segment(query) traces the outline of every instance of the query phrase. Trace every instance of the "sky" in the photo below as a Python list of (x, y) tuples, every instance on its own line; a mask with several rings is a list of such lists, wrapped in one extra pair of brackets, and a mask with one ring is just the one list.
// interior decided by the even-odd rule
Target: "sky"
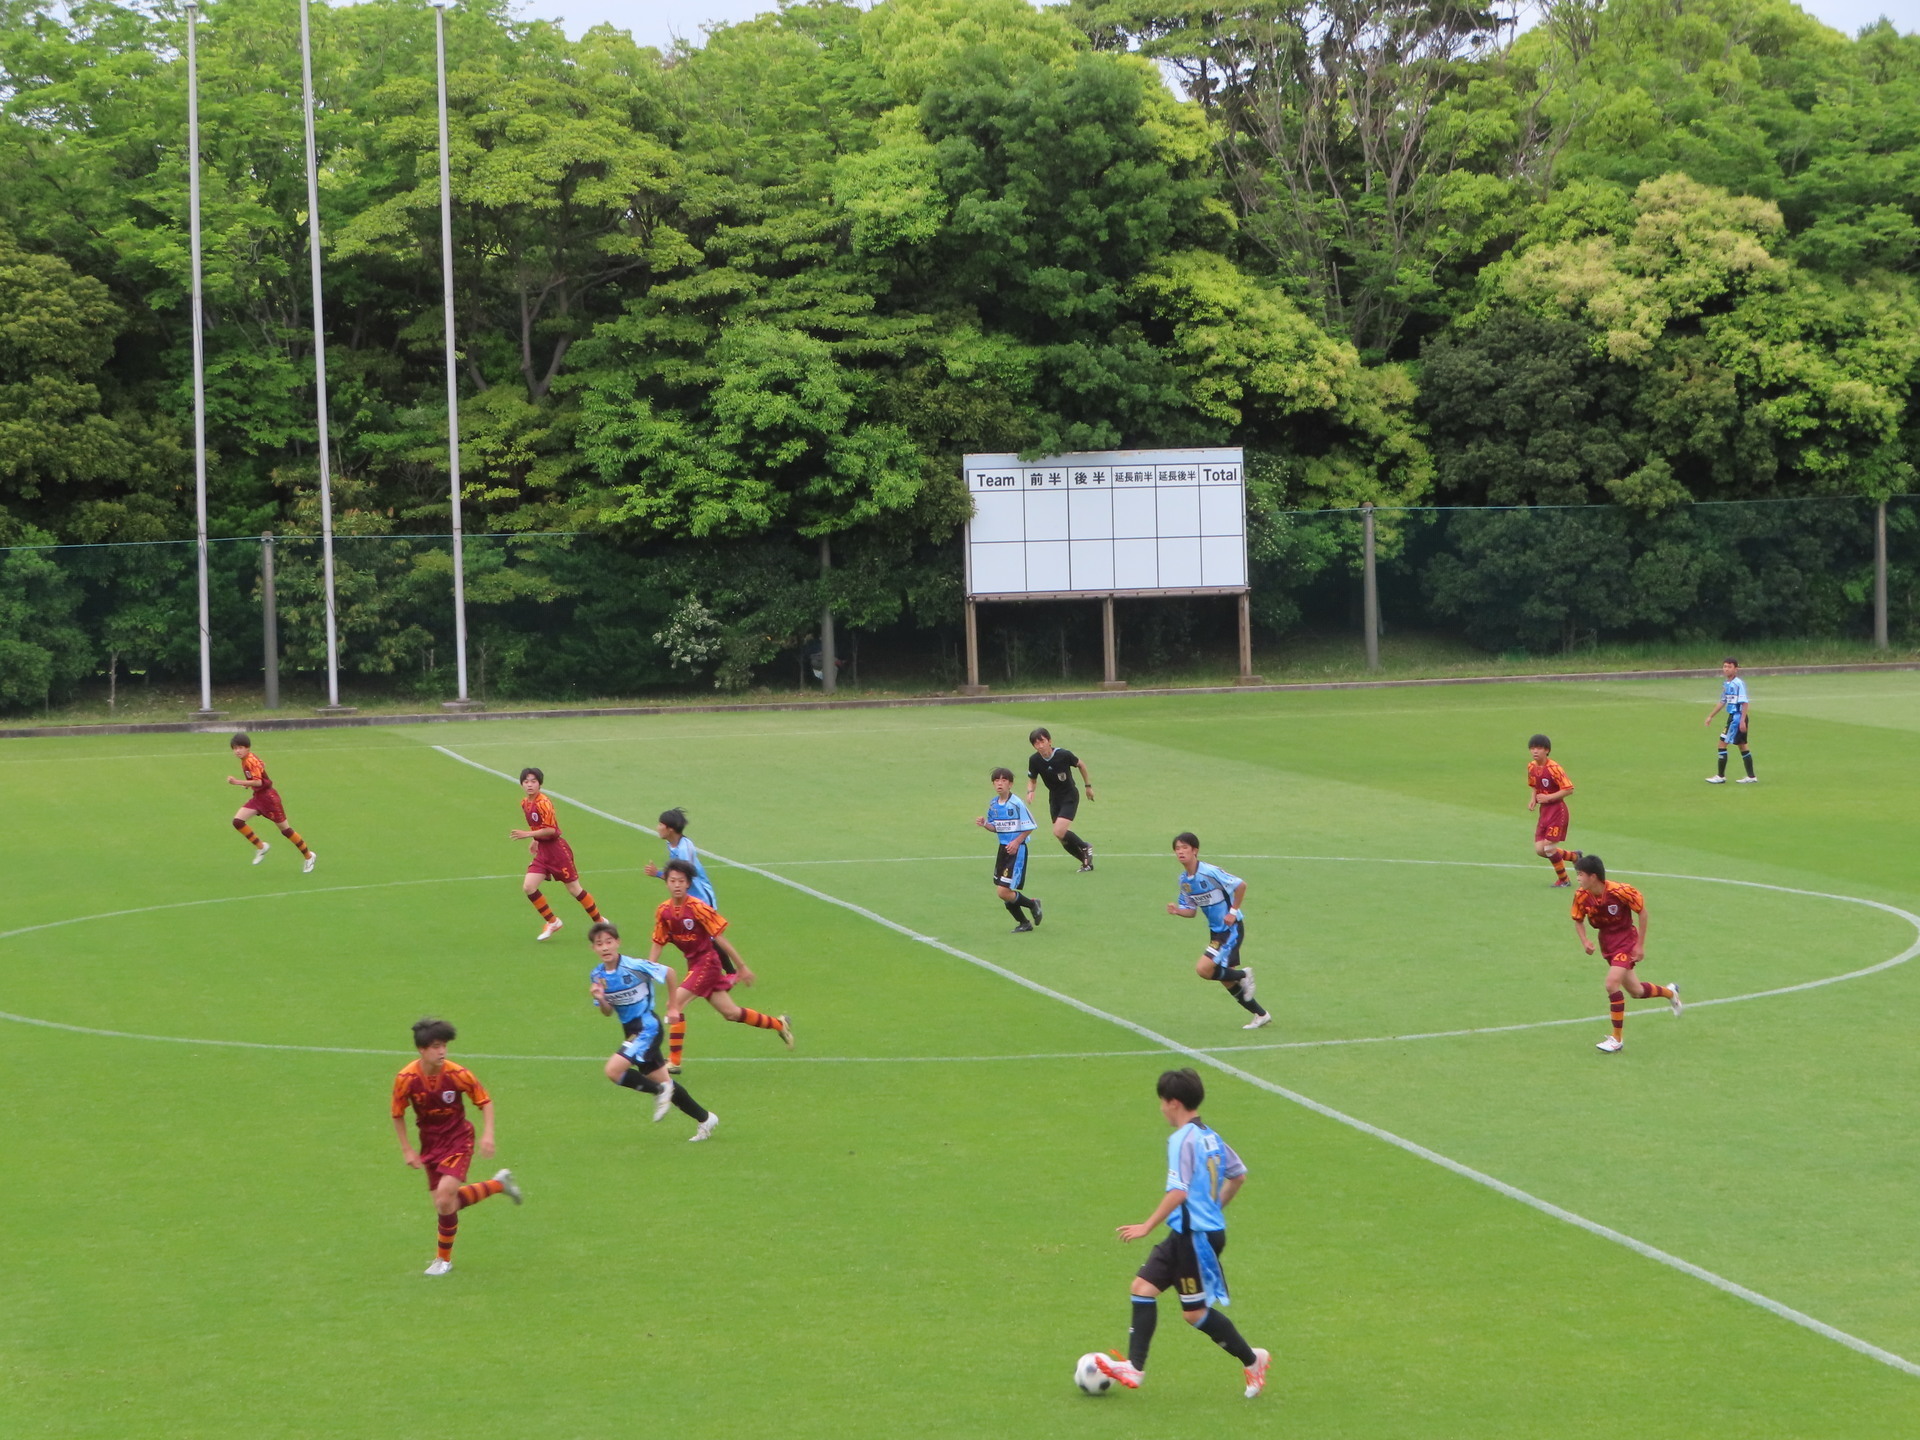
[[(520, 0), (515, 9), (526, 17), (556, 20), (575, 38), (593, 25), (606, 22), (630, 31), (639, 44), (666, 48), (677, 38), (699, 43), (704, 25), (744, 20), (778, 5), (771, 0)], [(1834, 28), (1850, 35), (1886, 14), (1903, 31), (1920, 30), (1920, 0), (1799, 0), (1801, 7)]]

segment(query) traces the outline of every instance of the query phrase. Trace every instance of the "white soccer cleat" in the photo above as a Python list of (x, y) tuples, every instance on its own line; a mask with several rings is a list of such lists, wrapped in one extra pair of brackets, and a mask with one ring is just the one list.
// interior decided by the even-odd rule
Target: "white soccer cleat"
[(260, 842), (257, 847), (251, 863), (258, 866), (265, 858), (271, 846), (266, 842)]
[(1272, 1023), (1274, 1017), (1270, 1011), (1256, 1017), (1240, 1028), (1244, 1030), (1257, 1030), (1263, 1028)]
[(1243, 1367), (1246, 1380), (1244, 1394), (1247, 1399), (1257, 1398), (1262, 1393), (1272, 1358), (1267, 1350), (1255, 1346), (1253, 1350), (1255, 1364), (1249, 1367)]
[(694, 1136), (690, 1137), (689, 1143), (695, 1143), (707, 1140), (718, 1126), (720, 1118), (716, 1113), (710, 1111), (707, 1119), (699, 1124)]
[(782, 1015), (777, 1018), (777, 1032), (790, 1050), (795, 1047), (795, 1039), (789, 1017)]
[(1678, 984), (1669, 985), (1672, 992), (1669, 1002), (1671, 1011), (1675, 1017), (1679, 1017), (1683, 1011), (1683, 1003), (1681, 999)]
[(1132, 1365), (1130, 1361), (1115, 1354), (1111, 1355), (1095, 1355), (1095, 1363), (1101, 1372), (1117, 1383), (1129, 1389), (1139, 1389), (1144, 1379), (1144, 1373)]
[(435, 1258), (424, 1271), (425, 1276), (440, 1276), (449, 1273), (452, 1268), (451, 1260)]
[(561, 919), (556, 918), (546, 923), (541, 931), (536, 937), (537, 941), (546, 941), (563, 929), (564, 923)]
[(310, 852), (305, 858), (302, 867), (302, 873), (312, 873), (315, 867), (317, 860), (317, 853)]
[(664, 1083), (664, 1087), (656, 1096), (651, 1120), (656, 1123), (663, 1119), (671, 1107), (673, 1096), (676, 1088), (673, 1080), (669, 1079)]
[(494, 1175), (493, 1179), (501, 1184), (502, 1192), (517, 1205), (523, 1204), (523, 1192), (514, 1179), (510, 1169), (503, 1168)]
[(1238, 984), (1237, 991), (1239, 998), (1243, 1000), (1252, 1000), (1255, 996), (1255, 979), (1251, 967), (1246, 967), (1242, 980)]
[(1610, 1036), (1597, 1043), (1595, 1049), (1607, 1053), (1614, 1053), (1623, 1049), (1623, 1042), (1618, 1036)]
[(1758, 777), (1749, 775), (1739, 778), (1736, 783), (1745, 784), (1758, 783)]
[(1717, 775), (1706, 777), (1706, 783), (1713, 784), (1722, 784), (1726, 783), (1724, 776)]

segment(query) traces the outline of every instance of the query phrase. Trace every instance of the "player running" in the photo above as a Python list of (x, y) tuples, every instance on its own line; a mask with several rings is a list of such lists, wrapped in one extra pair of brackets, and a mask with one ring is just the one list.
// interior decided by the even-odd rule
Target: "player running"
[(529, 828), (509, 830), (510, 838), (532, 841), (529, 848), (532, 859), (524, 876), (523, 891), (545, 922), (536, 939), (544, 942), (563, 928), (563, 921), (557, 918), (538, 887), (543, 879), (560, 882), (582, 906), (594, 923), (605, 918), (580, 880), (571, 845), (563, 839), (551, 799), (541, 792), (545, 777), (540, 769), (530, 766), (519, 774), (524, 796), (521, 807)]
[[(726, 1020), (775, 1031), (790, 1050), (796, 1044), (788, 1016), (771, 1016), (738, 1005), (728, 993), (736, 983), (753, 986), (756, 976), (723, 934), (729, 922), (711, 907), (689, 894), (695, 868), (688, 861), (673, 859), (665, 866), (665, 881), (670, 898), (657, 908), (649, 961), (657, 963), (665, 945), (672, 944), (685, 955), (688, 967), (684, 980), (673, 990), (669, 1012), (669, 1071), (678, 1074), (683, 1060), (686, 1002), (693, 997), (704, 998)], [(732, 962), (731, 969), (722, 964), (722, 955)]]
[[(1604, 864), (1598, 856), (1585, 855), (1574, 864), (1579, 880), (1571, 910), (1576, 936), (1587, 954), (1594, 954), (1596, 946), (1587, 938), (1585, 925), (1591, 923), (1598, 937), (1600, 952), (1609, 964), (1606, 981), (1613, 1033), (1595, 1046), (1603, 1052), (1612, 1053), (1622, 1050), (1626, 994), (1635, 998), (1666, 997), (1676, 1018), (1684, 1010), (1677, 985), (1666, 986), (1642, 981), (1632, 973), (1644, 956), (1649, 923), (1643, 898), (1633, 886), (1607, 882)], [(1634, 915), (1640, 916), (1637, 929)]]
[(1123, 1244), (1147, 1237), (1164, 1220), (1170, 1233), (1151, 1252), (1132, 1282), (1128, 1355), (1095, 1356), (1096, 1364), (1109, 1377), (1131, 1390), (1141, 1386), (1158, 1315), (1157, 1296), (1168, 1288), (1176, 1289), (1184, 1319), (1243, 1364), (1247, 1400), (1261, 1395), (1270, 1365), (1269, 1351), (1249, 1345), (1222, 1309), (1231, 1302), (1220, 1258), (1227, 1240), (1224, 1210), (1243, 1186), (1248, 1170), (1232, 1148), (1203, 1122), (1198, 1111), (1205, 1094), (1202, 1078), (1191, 1067), (1162, 1073), (1156, 1087), (1162, 1115), (1175, 1130), (1168, 1143), (1166, 1191), (1146, 1222), (1118, 1226), (1117, 1232)]
[(1080, 862), (1080, 874), (1094, 870), (1092, 847), (1072, 830), (1081, 794), (1074, 784), (1072, 771), (1077, 768), (1085, 785), (1086, 799), (1094, 802), (1093, 784), (1084, 761), (1068, 750), (1055, 746), (1046, 727), (1038, 727), (1029, 736), (1034, 752), (1029, 761), (1026, 803), (1030, 807), (1035, 797), (1036, 781), (1044, 780), (1048, 790), (1052, 833), (1067, 852)]
[(1011, 933), (1031, 933), (1044, 919), (1041, 900), (1021, 894), (1029, 855), (1027, 841), (1036, 826), (1028, 807), (1012, 794), (1014, 773), (1006, 767), (996, 767), (991, 773), (994, 795), (987, 807), (986, 816), (976, 818), (976, 825), (995, 832), (997, 845), (992, 881), (1004, 906), (1017, 922)]
[[(457, 1037), (455, 1027), (445, 1020), (425, 1018), (411, 1026), (418, 1059), (399, 1070), (392, 1089), (392, 1119), (406, 1165), (424, 1170), (438, 1217), (437, 1255), (424, 1272), (429, 1277), (449, 1273), (460, 1210), (503, 1192), (518, 1206), (524, 1197), (510, 1170), (502, 1168), (488, 1181), (464, 1184), (474, 1149), (474, 1128), (465, 1115), (463, 1096), (471, 1098), (484, 1117), (478, 1150), (489, 1158), (496, 1152), (492, 1098), (471, 1071), (447, 1059), (448, 1044)], [(418, 1151), (410, 1144), (404, 1114), (412, 1108), (420, 1135)]]
[(1529, 741), (1530, 762), (1526, 771), (1530, 795), (1528, 810), (1538, 812), (1534, 837), (1536, 853), (1551, 862), (1557, 877), (1553, 889), (1571, 885), (1564, 862), (1579, 860), (1582, 852), (1558, 847), (1568, 834), (1569, 814), (1565, 799), (1573, 793), (1574, 786), (1562, 768), (1550, 758), (1551, 744), (1546, 734), (1535, 734)]
[[(661, 813), (657, 827), (658, 834), (666, 844), (668, 860), (683, 859), (693, 867), (694, 877), (689, 893), (710, 907), (717, 909), (717, 896), (693, 842), (685, 836), (688, 820), (683, 808), (675, 807)], [(666, 870), (649, 862), (644, 871), (651, 878), (663, 878)]]
[(1754, 761), (1747, 739), (1751, 706), (1744, 680), (1738, 674), (1739, 665), (1735, 658), (1728, 657), (1722, 662), (1723, 684), (1721, 697), (1702, 722), (1710, 729), (1715, 715), (1724, 709), (1728, 721), (1719, 741), (1716, 776), (1706, 777), (1709, 784), (1724, 784), (1729, 745), (1737, 745), (1747, 774), (1738, 783), (1757, 783)]
[(281, 832), (303, 855), (302, 873), (312, 873), (318, 857), (288, 822), (283, 803), (259, 757), (250, 750), (250, 737), (242, 731), (230, 739), (230, 748), (242, 771), (241, 777), (227, 776), (227, 784), (249, 788), (250, 797), (233, 816), (232, 825), (255, 850), (252, 863), (257, 865), (263, 861), (270, 848), (268, 842), (260, 840), (248, 823), (255, 816), (263, 816), (278, 826)]
[(1209, 930), (1209, 942), (1196, 962), (1196, 973), (1203, 979), (1218, 980), (1238, 1004), (1255, 1018), (1241, 1028), (1254, 1031), (1271, 1023), (1273, 1017), (1255, 998), (1255, 983), (1251, 967), (1238, 965), (1244, 939), (1244, 917), (1241, 909), (1246, 891), (1245, 881), (1214, 865), (1199, 861), (1200, 844), (1193, 832), (1183, 832), (1172, 840), (1172, 851), (1182, 867), (1177, 898), (1166, 907), (1169, 914), (1186, 919), (1202, 913)]
[(652, 1121), (661, 1121), (670, 1106), (679, 1108), (699, 1126), (692, 1141), (705, 1141), (718, 1125), (718, 1116), (701, 1107), (684, 1088), (674, 1083), (660, 1054), (661, 1024), (655, 1009), (656, 986), (671, 994), (674, 988), (674, 970), (651, 960), (642, 960), (622, 955), (618, 930), (611, 922), (601, 921), (589, 927), (589, 939), (600, 960), (590, 974), (590, 999), (604, 1015), (618, 1015), (625, 1041), (608, 1060), (604, 1071), (613, 1083), (655, 1096)]

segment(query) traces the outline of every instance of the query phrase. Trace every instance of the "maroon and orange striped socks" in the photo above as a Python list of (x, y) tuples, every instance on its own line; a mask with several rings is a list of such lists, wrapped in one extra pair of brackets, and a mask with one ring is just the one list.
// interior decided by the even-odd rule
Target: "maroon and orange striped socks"
[(540, 892), (536, 890), (527, 897), (546, 923), (552, 924), (556, 918), (555, 914)]
[(1649, 982), (1644, 982), (1647, 994), (1643, 998), (1672, 998), (1674, 991), (1669, 987)]
[(669, 1054), (669, 1067), (677, 1069), (682, 1064), (686, 1029), (685, 1019), (669, 1021), (668, 1028)]
[(261, 843), (258, 837), (244, 819), (237, 817), (232, 820), (233, 828), (251, 845), (257, 849), (261, 847)]
[(1616, 990), (1608, 992), (1612, 1029), (1615, 1040), (1622, 1039), (1625, 1013), (1625, 995), (1623, 991)]
[(456, 1193), (461, 1209), (503, 1192), (504, 1184), (496, 1179), (461, 1186)]
[(590, 891), (583, 890), (578, 898), (579, 902), (593, 921), (598, 922), (603, 918)]
[(736, 1022), (759, 1028), (763, 1028), (777, 1031), (780, 1027), (778, 1018), (747, 1008), (742, 1008), (738, 1014), (731, 1018)]
[(301, 835), (296, 831), (290, 828), (283, 828), (282, 832), (289, 842), (299, 850), (303, 856), (311, 858), (312, 853)]
[(1567, 873), (1564, 862), (1566, 852), (1556, 849), (1548, 852), (1547, 856), (1556, 874), (1557, 879), (1563, 881), (1567, 880)]
[(455, 1241), (458, 1223), (457, 1212), (450, 1212), (438, 1216), (438, 1230), (437, 1259), (441, 1261), (450, 1261), (451, 1250)]

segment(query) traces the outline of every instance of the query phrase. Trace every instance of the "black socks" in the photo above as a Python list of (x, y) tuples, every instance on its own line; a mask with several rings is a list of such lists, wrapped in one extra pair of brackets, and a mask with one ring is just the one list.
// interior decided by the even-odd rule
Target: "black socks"
[(1136, 1369), (1144, 1370), (1157, 1322), (1158, 1312), (1157, 1298), (1153, 1297), (1132, 1296), (1131, 1318), (1128, 1336), (1128, 1360)]
[(662, 1087), (657, 1083), (647, 1080), (639, 1069), (629, 1068), (616, 1083), (623, 1087), (637, 1090), (649, 1094), (658, 1094)]
[(1219, 1309), (1212, 1309), (1196, 1328), (1239, 1361), (1244, 1367), (1252, 1367), (1255, 1359), (1252, 1348), (1244, 1339), (1230, 1320)]
[(1728, 753), (1725, 748), (1721, 748), (1718, 752), (1718, 768), (1717, 772), (1719, 776), (1724, 777), (1726, 770), (1728, 757)]
[(1070, 830), (1065, 836), (1061, 837), (1059, 842), (1064, 850), (1072, 857), (1085, 863), (1087, 844), (1074, 832)]
[(1742, 751), (1742, 756), (1747, 776), (1751, 778), (1755, 775), (1754, 759), (1749, 749), (1748, 751)]
[(676, 1083), (671, 1103), (698, 1123), (705, 1123), (709, 1117), (710, 1112), (693, 1100), (684, 1087)]

